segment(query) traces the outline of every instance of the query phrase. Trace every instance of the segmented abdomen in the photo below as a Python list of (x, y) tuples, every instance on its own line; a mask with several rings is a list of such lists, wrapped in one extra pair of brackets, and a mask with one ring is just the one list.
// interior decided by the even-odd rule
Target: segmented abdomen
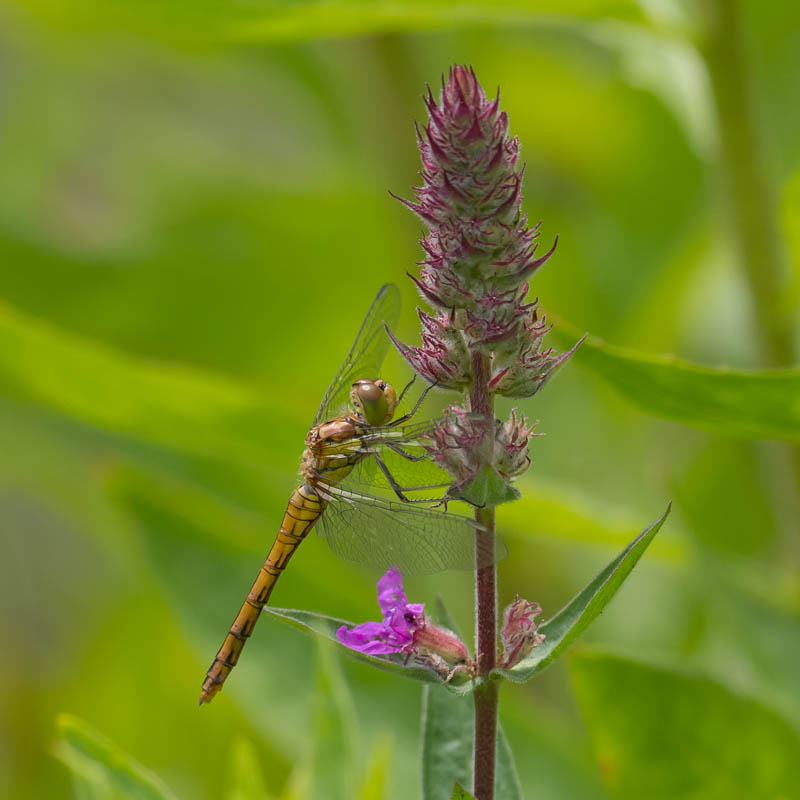
[(267, 602), (277, 581), (294, 552), (324, 511), (326, 503), (307, 483), (296, 489), (290, 498), (280, 530), (264, 563), (248, 595), (205, 677), (199, 703), (209, 702), (221, 688), (225, 680), (237, 662), (245, 643), (252, 633), (262, 609)]

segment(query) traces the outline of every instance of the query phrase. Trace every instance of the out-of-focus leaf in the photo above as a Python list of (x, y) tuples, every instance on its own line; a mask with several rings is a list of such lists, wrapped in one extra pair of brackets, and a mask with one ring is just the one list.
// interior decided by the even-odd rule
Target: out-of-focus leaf
[(454, 781), (464, 785), (470, 785), (472, 778), (473, 703), (466, 697), (456, 697), (441, 689), (426, 686), (423, 690), (422, 707), (422, 800), (446, 800), (452, 791)]
[(32, 5), (41, 14), (62, 25), (93, 29), (99, 27), (125, 27), (178, 40), (197, 39), (241, 39), (257, 41), (288, 41), (398, 31), (412, 31), (481, 24), (541, 24), (561, 17), (594, 19), (612, 17), (622, 20), (644, 21), (644, 16), (638, 4), (629, 0), (566, 0), (560, 3), (553, 0), (509, 0), (496, 4), (488, 2), (467, 3), (462, 0), (410, 0), (392, 5), (343, 0), (321, 3), (307, 2), (270, 2), (242, 5), (230, 1), (192, 4), (180, 3), (148, 7), (131, 2), (121, 2), (109, 5), (95, 0), (80, 0), (69, 17), (55, 0), (37, 0)]
[(10, 393), (99, 427), (155, 443), (202, 453), (232, 454), (256, 460), (268, 454), (256, 432), (271, 415), (260, 402), (254, 391), (233, 381), (184, 366), (153, 363), (51, 327), (0, 304), (0, 387)]
[(318, 660), (315, 694), (313, 703), (314, 735), (310, 773), (313, 783), (308, 797), (334, 800), (350, 800), (354, 783), (357, 748), (355, 714), (350, 691), (342, 675), (336, 651), (324, 642), (317, 646)]
[[(336, 632), (341, 626), (354, 627), (356, 623), (328, 616), (314, 612), (265, 606), (264, 612), (281, 621), (305, 631), (316, 635), (335, 643), (351, 657), (369, 664), (385, 671), (422, 681), (426, 683), (442, 684), (442, 680), (429, 670), (411, 665), (403, 666), (407, 656), (401, 653), (374, 656), (356, 651), (341, 644), (336, 636)], [(469, 682), (458, 684), (458, 673), (447, 685), (454, 693), (462, 694), (469, 690)]]
[(611, 655), (586, 651), (570, 657), (570, 671), (580, 705), (589, 727), (598, 763), (612, 796), (621, 798), (640, 797), (668, 800), (678, 797), (729, 800), (733, 798), (788, 798), (800, 796), (800, 736), (779, 714), (706, 678), (678, 674)]
[[(639, 527), (632, 511), (617, 507), (611, 508), (590, 498), (577, 487), (571, 487), (525, 477), (519, 483), (522, 495), (519, 501), (503, 508), (501, 525), (516, 535), (528, 538), (554, 539), (585, 553), (591, 548), (616, 549), (625, 547)], [(689, 555), (684, 541), (676, 537), (655, 539), (650, 548), (648, 556), (666, 563), (682, 565), (688, 563)]]
[(392, 740), (387, 738), (378, 738), (367, 760), (367, 766), (365, 775), (359, 791), (358, 800), (384, 800), (388, 773), (390, 766), (393, 749)]
[[(601, 377), (616, 391), (647, 413), (723, 435), (752, 439), (772, 439), (800, 442), (800, 368), (753, 372), (705, 367), (672, 357), (648, 355), (610, 345), (590, 336), (573, 356), (574, 360)], [(571, 337), (558, 335), (567, 343)]]
[(621, 586), (660, 529), (670, 511), (669, 506), (662, 516), (638, 536), (613, 560), (565, 607), (539, 628), (539, 632), (545, 635), (545, 641), (533, 649), (529, 655), (510, 669), (496, 669), (496, 673), (518, 683), (527, 681), (563, 654), (589, 624), (599, 615)]
[(230, 757), (231, 761), (229, 772), (230, 776), (226, 800), (270, 800), (271, 794), (267, 791), (256, 751), (251, 741), (243, 737), (238, 737), (233, 744)]
[(496, 796), (505, 800), (524, 800), (522, 789), (513, 754), (506, 736), (502, 728), (498, 725), (496, 764)]
[(463, 788), (460, 784), (456, 783), (450, 800), (475, 800), (475, 798)]
[[(431, 686), (424, 686), (423, 691), (422, 716), (422, 800), (442, 800), (448, 797), (454, 780), (459, 784), (469, 785), (472, 779), (473, 723), (473, 703), (469, 698), (456, 696)], [(496, 797), (505, 800), (523, 800), (523, 795), (512, 752), (502, 727), (498, 722), (495, 783)]]
[(55, 755), (69, 767), (73, 775), (76, 794), (79, 800), (171, 800), (176, 800), (175, 795), (160, 779), (111, 742), (78, 718), (68, 714), (60, 714), (57, 720), (58, 739), (55, 744)]

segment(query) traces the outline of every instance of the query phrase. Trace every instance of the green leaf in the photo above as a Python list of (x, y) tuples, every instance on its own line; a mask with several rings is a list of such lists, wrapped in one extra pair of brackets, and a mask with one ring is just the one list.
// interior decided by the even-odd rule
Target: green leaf
[(361, 784), (358, 795), (358, 800), (384, 800), (386, 789), (387, 780), (391, 764), (392, 756), (395, 750), (395, 744), (391, 738), (385, 737), (379, 737), (375, 743), (367, 759), (367, 764), (364, 777)]
[(471, 480), (460, 487), (457, 492), (458, 498), (478, 507), (495, 506), (518, 499), (520, 495), (519, 491), (505, 479), (492, 467), (486, 466)]
[(178, 40), (228, 39), (264, 42), (303, 40), (388, 32), (414, 31), (467, 26), (481, 24), (497, 25), (544, 24), (559, 16), (583, 18), (615, 17), (625, 20), (643, 21), (644, 17), (637, 3), (627, 0), (510, 0), (495, 4), (487, 1), (471, 3), (460, 0), (407, 0), (393, 4), (361, 2), (357, 0), (330, 0), (324, 3), (301, 0), (297, 2), (266, 2), (255, 4), (241, 4), (228, 0), (212, 3), (174, 2), (157, 8), (128, 1), (109, 4), (96, 0), (77, 0), (70, 15), (54, 0), (33, 0), (34, 7), (59, 25), (120, 28)]
[(500, 725), (498, 725), (496, 765), (496, 797), (505, 800), (523, 800), (523, 793), (513, 754), (504, 731)]
[(268, 800), (272, 795), (268, 793), (256, 750), (251, 741), (242, 736), (235, 738), (231, 751), (228, 786), (226, 800)]
[(705, 677), (679, 674), (604, 653), (584, 651), (569, 658), (570, 672), (601, 771), (613, 798), (647, 797), (655, 800), (681, 798), (728, 800), (732, 798), (800, 798), (800, 738), (796, 730), (774, 711)]
[[(336, 632), (341, 626), (354, 627), (356, 623), (313, 612), (266, 606), (262, 612), (280, 621), (333, 642), (350, 657), (369, 664), (382, 670), (424, 682), (442, 685), (443, 681), (430, 670), (411, 665), (405, 666), (406, 656), (401, 653), (389, 654), (377, 656), (365, 654), (342, 645), (336, 636)], [(463, 694), (470, 690), (471, 681), (457, 673), (446, 686), (453, 694)]]
[(56, 755), (72, 772), (76, 795), (81, 800), (175, 800), (175, 796), (160, 779), (83, 721), (69, 714), (59, 714), (56, 723), (58, 738), (54, 747)]
[[(422, 800), (438, 800), (448, 797), (454, 778), (458, 784), (470, 784), (472, 779), (473, 721), (473, 704), (470, 698), (458, 696), (426, 685), (423, 689), (422, 731)], [(497, 800), (523, 800), (523, 795), (513, 756), (502, 727), (498, 723), (495, 785)]]
[[(646, 413), (723, 435), (749, 439), (771, 439), (800, 442), (800, 368), (762, 371), (747, 371), (706, 367), (672, 357), (645, 354), (610, 345), (594, 337), (588, 337), (575, 353), (574, 360), (602, 378), (615, 390)], [(574, 334), (562, 332), (569, 327), (564, 325), (556, 336), (564, 342), (571, 341)]]
[(453, 793), (451, 796), (451, 800), (475, 800), (474, 796), (469, 793), (457, 782), (454, 787)]
[(257, 461), (269, 454), (258, 431), (267, 425), (271, 413), (251, 388), (228, 379), (185, 366), (157, 363), (128, 355), (111, 347), (58, 329), (0, 304), (0, 389), (101, 428), (145, 441), (198, 453), (228, 454)]
[(533, 649), (528, 656), (510, 669), (497, 669), (493, 672), (499, 674), (514, 682), (525, 682), (562, 655), (593, 620), (599, 615), (621, 586), (660, 529), (670, 511), (670, 505), (662, 516), (638, 536), (613, 560), (566, 606), (552, 618), (540, 626), (539, 632), (545, 635), (545, 641)]
[(315, 798), (329, 798), (333, 800), (350, 800), (354, 783), (357, 748), (355, 711), (349, 689), (342, 675), (336, 651), (320, 640), (317, 647), (318, 663), (315, 694), (312, 705), (314, 739), (310, 772), (313, 782), (308, 796)]
[(444, 800), (450, 796), (454, 781), (468, 785), (472, 783), (473, 704), (469, 698), (454, 696), (439, 688), (426, 686), (423, 690), (422, 707), (422, 800)]

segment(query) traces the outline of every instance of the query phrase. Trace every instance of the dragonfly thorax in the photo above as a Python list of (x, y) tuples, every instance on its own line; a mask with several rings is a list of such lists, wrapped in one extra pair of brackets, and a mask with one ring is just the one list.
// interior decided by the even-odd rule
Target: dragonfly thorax
[(351, 403), (360, 420), (371, 426), (379, 426), (387, 424), (392, 418), (396, 409), (397, 401), (396, 393), (392, 385), (380, 379), (374, 380), (361, 379), (353, 383), (351, 391)]

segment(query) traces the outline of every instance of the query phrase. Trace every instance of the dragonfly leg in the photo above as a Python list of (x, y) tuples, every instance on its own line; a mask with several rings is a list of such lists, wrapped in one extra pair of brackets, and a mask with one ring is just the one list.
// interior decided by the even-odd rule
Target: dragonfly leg
[(407, 421), (413, 417), (417, 412), (427, 394), (437, 384), (433, 383), (434, 384), (428, 384), (420, 395), (411, 411), (400, 417), (390, 422), (387, 427), (394, 427)]
[(428, 453), (416, 456), (409, 453), (400, 446), (390, 441), (388, 441), (384, 444), (389, 448), (408, 461), (416, 462), (428, 459), (430, 457)]
[(442, 484), (426, 486), (412, 487), (402, 487), (393, 476), (379, 454), (373, 452), (373, 457), (389, 483), (392, 489), (400, 500), (407, 503), (421, 503), (428, 504), (441, 502), (441, 497), (431, 498), (409, 498), (404, 492), (428, 489), (442, 488), (450, 485), (448, 484)]
[(411, 379), (404, 388), (401, 392), (397, 402), (398, 407), (402, 401), (404, 397), (416, 380), (417, 375), (415, 373)]

